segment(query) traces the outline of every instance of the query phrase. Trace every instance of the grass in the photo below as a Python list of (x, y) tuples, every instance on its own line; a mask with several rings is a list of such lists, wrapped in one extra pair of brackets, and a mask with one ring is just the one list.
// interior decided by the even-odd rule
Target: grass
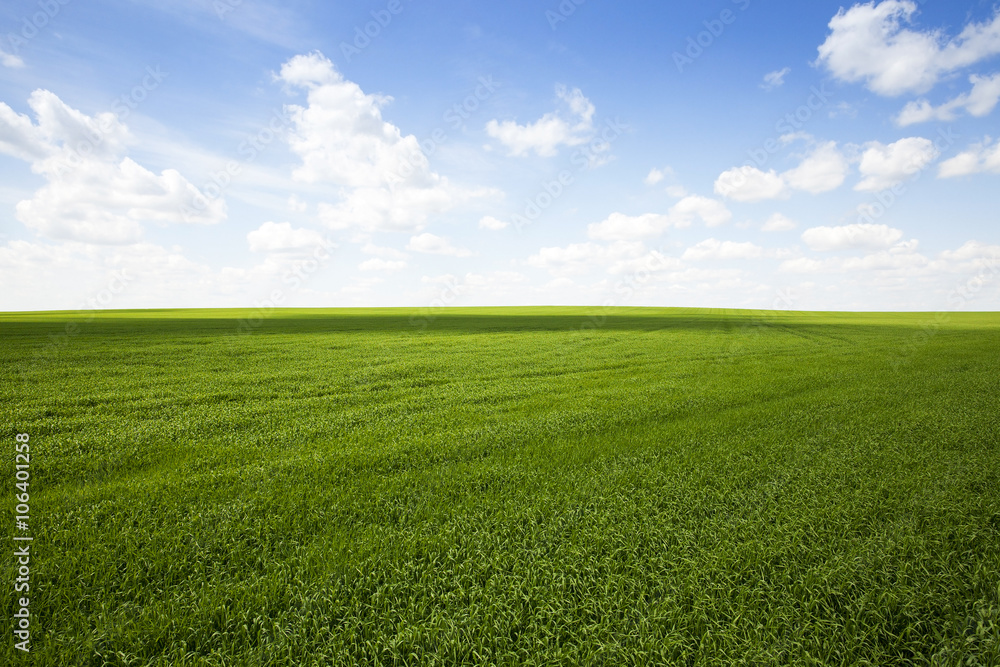
[[(32, 654), (16, 652), (9, 632), (0, 652), (3, 664), (110, 665), (1000, 665), (1000, 314), (855, 314), (646, 309), (452, 309), (435, 315), (405, 310), (280, 310), (236, 333), (244, 311), (107, 311), (90, 317), (74, 313), (0, 314), (0, 393), (7, 433), (1, 480), (11, 509), (14, 502), (13, 434), (31, 435)], [(7, 582), (0, 593), (3, 609), (14, 609), (15, 593)], [(4, 583), (17, 576), (10, 557), (3, 559)], [(14, 534), (12, 511), (6, 511), (4, 534)]]

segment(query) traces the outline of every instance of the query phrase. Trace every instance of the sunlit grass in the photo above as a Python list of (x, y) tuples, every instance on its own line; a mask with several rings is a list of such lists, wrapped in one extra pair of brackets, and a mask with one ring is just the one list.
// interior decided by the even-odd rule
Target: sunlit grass
[[(0, 315), (1, 384), (9, 453), (16, 431), (32, 435), (32, 654), (26, 658), (4, 643), (4, 664), (72, 665), (633, 664), (739, 665), (798, 664), (1000, 664), (1000, 315), (859, 314), (639, 309), (525, 309), (275, 311), (237, 334), (250, 311), (129, 311)], [(2, 472), (13, 505), (13, 456), (8, 454)], [(3, 585), (3, 609), (15, 606), (12, 586)], [(4, 582), (14, 579), (12, 559), (6, 558)]]

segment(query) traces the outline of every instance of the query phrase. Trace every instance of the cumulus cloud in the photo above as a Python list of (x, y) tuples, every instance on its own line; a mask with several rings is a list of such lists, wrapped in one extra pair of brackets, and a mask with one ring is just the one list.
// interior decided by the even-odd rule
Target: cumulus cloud
[(859, 172), (864, 178), (853, 188), (858, 191), (880, 191), (898, 184), (920, 171), (937, 157), (938, 153), (932, 141), (921, 137), (908, 137), (887, 145), (876, 142), (867, 143), (860, 159)]
[(830, 141), (818, 146), (796, 167), (783, 173), (782, 178), (791, 188), (816, 194), (832, 190), (842, 185), (846, 177), (849, 167), (848, 161), (836, 146), (836, 142)]
[(454, 246), (448, 239), (429, 233), (425, 233), (411, 237), (406, 249), (416, 252), (431, 254), (447, 255), (457, 257), (469, 257), (475, 253), (467, 249)]
[(13, 68), (20, 68), (24, 66), (23, 60), (17, 55), (7, 53), (0, 48), (0, 62), (4, 67)]
[(295, 179), (309, 183), (327, 182), (341, 187), (341, 201), (334, 203), (323, 202), (318, 207), (320, 219), (332, 229), (358, 228), (364, 231), (419, 231), (429, 216), (444, 211), (472, 198), (496, 193), (486, 189), (467, 190), (451, 184), (448, 179), (432, 171), (415, 135), (403, 135), (399, 128), (383, 119), (381, 109), (391, 101), (390, 97), (365, 93), (358, 85), (343, 78), (330, 60), (318, 52), (293, 57), (281, 67), (279, 77), (285, 84), (307, 90), (307, 106), (290, 105), (286, 107), (291, 123), (287, 138), (291, 150), (301, 158), (302, 164), (292, 172)]
[(405, 261), (397, 260), (389, 260), (377, 257), (374, 257), (359, 264), (358, 268), (362, 271), (396, 272), (406, 268), (407, 264)]
[(226, 203), (220, 199), (210, 200), (176, 170), (170, 169), (155, 174), (124, 155), (130, 139), (128, 128), (111, 112), (89, 116), (68, 106), (55, 94), (46, 90), (35, 90), (27, 102), (37, 120), (36, 124), (26, 115), (17, 113), (4, 103), (0, 103), (0, 151), (31, 163), (32, 171), (43, 176), (47, 182), (33, 197), (16, 204), (16, 215), (22, 223), (47, 237), (103, 244), (135, 243), (141, 236), (143, 222), (216, 224), (226, 218)]
[(687, 249), (683, 254), (681, 260), (717, 260), (750, 259), (759, 258), (764, 255), (764, 249), (750, 242), (744, 242), (720, 241), (713, 238), (709, 238)]
[(985, 259), (994, 260), (1000, 259), (1000, 245), (993, 245), (974, 240), (967, 242), (957, 249), (953, 251), (945, 251), (941, 253), (944, 259), (956, 261), (964, 261)]
[(763, 90), (770, 91), (776, 89), (784, 84), (784, 78), (790, 71), (790, 67), (784, 67), (782, 69), (770, 72), (765, 75), (763, 81), (760, 85)]
[(661, 182), (670, 172), (669, 168), (663, 170), (653, 167), (644, 179), (644, 184), (651, 186), (655, 185)]
[(789, 196), (788, 187), (783, 178), (773, 169), (765, 172), (751, 165), (739, 166), (723, 172), (716, 180), (714, 184), (714, 193), (740, 202), (753, 202), (771, 199), (785, 198)]
[(766, 232), (774, 232), (789, 231), (794, 229), (798, 226), (794, 221), (779, 213), (775, 213), (764, 223), (761, 229)]
[(701, 219), (709, 227), (715, 227), (726, 223), (731, 219), (732, 214), (721, 201), (698, 195), (688, 195), (672, 206), (669, 213), (676, 227), (687, 227), (696, 219)]
[(894, 253), (890, 251), (881, 251), (857, 257), (832, 257), (819, 260), (805, 257), (787, 260), (778, 267), (780, 272), (806, 274), (829, 273), (856, 273), (864, 271), (898, 271), (910, 273), (915, 270), (928, 268), (932, 262), (919, 253)]
[(983, 117), (992, 112), (1000, 99), (1000, 73), (989, 76), (972, 75), (969, 79), (973, 86), (970, 92), (962, 94), (937, 107), (933, 106), (925, 99), (909, 102), (895, 119), (896, 125), (903, 126), (934, 120), (941, 121), (950, 121), (956, 119), (961, 109), (975, 117)]
[(910, 0), (885, 0), (879, 3), (858, 4), (845, 11), (842, 7), (829, 23), (830, 32), (823, 44), (818, 47), (818, 63), (823, 65), (838, 79), (849, 82), (863, 81), (870, 90), (883, 96), (895, 96), (905, 93), (923, 93), (932, 88), (942, 76), (981, 61), (1000, 52), (1000, 11), (984, 23), (968, 23), (956, 37), (950, 39), (940, 30), (918, 31), (905, 26), (912, 23), (918, 4)]
[(330, 245), (318, 231), (301, 228), (293, 228), (291, 224), (287, 222), (278, 223), (272, 222), (265, 222), (259, 228), (248, 233), (247, 238), (250, 250), (254, 252), (279, 253), (295, 253), (308, 248), (319, 247)]
[[(714, 188), (715, 193), (737, 201), (750, 202), (787, 198), (793, 189), (817, 194), (835, 189), (843, 183), (849, 170), (849, 162), (833, 140), (816, 145), (802, 160), (799, 165), (780, 174), (772, 169), (765, 172), (751, 165), (733, 168), (722, 173), (715, 181)], [(781, 137), (784, 144), (800, 138), (811, 140), (809, 135), (794, 134)]]
[(649, 213), (637, 216), (630, 216), (617, 212), (613, 213), (603, 221), (588, 226), (588, 236), (593, 239), (613, 241), (632, 240), (655, 237), (672, 227), (681, 228), (690, 226), (693, 222), (699, 219), (711, 228), (729, 222), (732, 214), (723, 203), (713, 199), (696, 195), (690, 195), (673, 205), (666, 214)]
[(637, 216), (629, 216), (619, 212), (614, 212), (603, 221), (589, 225), (587, 234), (590, 238), (602, 240), (619, 240), (649, 238), (657, 236), (672, 225), (673, 221), (669, 215), (649, 213)]
[(801, 237), (808, 247), (815, 251), (832, 251), (862, 248), (877, 249), (888, 248), (901, 239), (903, 235), (903, 231), (881, 224), (854, 224), (845, 226), (829, 227), (823, 226), (811, 228), (804, 231)]
[(983, 142), (974, 144), (964, 151), (953, 157), (943, 161), (939, 166), (938, 178), (948, 178), (986, 172), (1000, 174), (1000, 139), (991, 145), (989, 137)]
[(378, 246), (369, 242), (364, 245), (360, 250), (365, 254), (372, 255), (376, 257), (400, 260), (408, 258), (408, 255), (399, 250), (390, 247)]
[(641, 242), (631, 242), (619, 241), (608, 245), (590, 242), (571, 244), (564, 247), (544, 247), (525, 261), (527, 265), (548, 270), (552, 275), (563, 276), (583, 273), (596, 268), (605, 268), (625, 261), (638, 259), (648, 253)]
[(559, 85), (556, 89), (557, 97), (565, 103), (569, 110), (569, 117), (558, 112), (547, 113), (533, 123), (522, 126), (511, 120), (501, 121), (494, 119), (489, 121), (486, 126), (487, 134), (504, 145), (511, 156), (523, 156), (533, 151), (540, 157), (550, 157), (556, 155), (560, 146), (575, 146), (585, 143), (591, 139), (594, 133), (593, 119), (595, 108), (578, 87), (571, 90)]
[(496, 231), (503, 230), (509, 226), (508, 222), (500, 220), (492, 216), (484, 216), (478, 223), (478, 228)]

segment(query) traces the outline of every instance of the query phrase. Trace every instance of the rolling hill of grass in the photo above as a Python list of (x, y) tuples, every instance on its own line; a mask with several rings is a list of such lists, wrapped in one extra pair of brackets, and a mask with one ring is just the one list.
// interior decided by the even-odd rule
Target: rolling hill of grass
[[(1000, 655), (1000, 314), (799, 313), (677, 309), (485, 308), (441, 310), (126, 311), (0, 314), (0, 386), (7, 453), (3, 458), (4, 534), (14, 535), (14, 434), (31, 435), (32, 653), (16, 652), (9, 631), (0, 663), (49, 665), (408, 665), (412, 664), (721, 665), (998, 665)], [(3, 559), (2, 608), (15, 609), (16, 562)]]

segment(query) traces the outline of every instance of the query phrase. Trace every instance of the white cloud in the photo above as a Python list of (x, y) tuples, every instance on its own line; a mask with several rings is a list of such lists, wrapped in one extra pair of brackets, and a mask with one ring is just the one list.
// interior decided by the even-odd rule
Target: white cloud
[[(771, 199), (783, 199), (789, 196), (792, 189), (805, 191), (814, 194), (825, 192), (835, 189), (843, 183), (849, 170), (849, 163), (834, 141), (817, 144), (810, 153), (803, 158), (799, 165), (780, 174), (773, 169), (765, 172), (751, 165), (733, 168), (721, 173), (714, 185), (716, 193), (738, 201), (753, 202)], [(786, 144), (798, 139), (812, 141), (812, 137), (804, 133), (792, 133), (781, 137), (781, 141)]]
[(1000, 139), (991, 146), (989, 137), (986, 137), (985, 141), (974, 144), (961, 153), (942, 162), (939, 166), (938, 178), (948, 178), (984, 172), (1000, 173)]
[(848, 161), (841, 152), (837, 149), (836, 142), (830, 141), (817, 146), (798, 166), (785, 172), (781, 175), (785, 182), (792, 188), (816, 194), (832, 190), (842, 185), (846, 177), (849, 167)]
[(6, 104), (0, 103), (0, 151), (30, 162), (32, 171), (41, 175), (48, 181), (32, 198), (18, 203), (15, 212), (22, 223), (48, 237), (96, 243), (117, 244), (136, 242), (141, 236), (143, 222), (216, 224), (226, 218), (226, 207), (223, 199), (209, 200), (176, 170), (168, 169), (157, 175), (124, 155), (131, 135), (114, 113), (107, 112), (91, 117), (68, 106), (51, 91), (35, 90), (27, 102), (39, 122), (33, 123), (28, 116), (16, 113)]
[(687, 189), (680, 185), (671, 185), (666, 188), (665, 191), (669, 196), (676, 198), (682, 198), (688, 195)]
[(903, 235), (903, 231), (880, 224), (853, 224), (848, 226), (829, 227), (823, 226), (811, 228), (804, 231), (801, 237), (808, 247), (815, 251), (830, 251), (860, 248), (869, 248), (873, 249), (888, 248), (901, 239)]
[(770, 72), (765, 75), (763, 81), (760, 85), (763, 90), (770, 91), (776, 89), (784, 84), (784, 77), (791, 71), (789, 67), (784, 67), (782, 69)]
[(1000, 259), (1000, 245), (992, 245), (973, 240), (967, 242), (957, 249), (953, 251), (944, 251), (941, 256), (947, 260), (960, 261), (964, 261), (980, 259)]
[(13, 68), (20, 68), (24, 66), (23, 60), (18, 55), (6, 53), (0, 48), (0, 62), (4, 67)]
[(973, 86), (970, 92), (959, 95), (940, 106), (934, 107), (925, 99), (909, 102), (895, 119), (896, 125), (903, 126), (932, 120), (951, 121), (958, 117), (957, 111), (964, 110), (974, 117), (983, 117), (992, 112), (1000, 99), (1000, 73), (984, 77), (973, 75), (969, 79)]
[(828, 273), (846, 273), (854, 275), (863, 271), (895, 272), (912, 278), (927, 269), (944, 269), (940, 264), (936, 266), (926, 257), (916, 252), (894, 252), (894, 248), (889, 250), (883, 250), (862, 256), (832, 257), (820, 260), (802, 257), (785, 261), (779, 267), (779, 271), (787, 273), (809, 274)]
[(721, 201), (698, 195), (690, 195), (685, 197), (671, 207), (669, 214), (675, 226), (680, 227), (689, 226), (696, 218), (700, 218), (708, 227), (715, 227), (726, 223), (731, 219), (732, 214)]
[(867, 143), (860, 159), (859, 172), (864, 178), (853, 188), (858, 191), (880, 191), (898, 184), (920, 171), (937, 157), (938, 153), (932, 141), (921, 137), (908, 137), (887, 145), (876, 142)]
[(560, 146), (575, 146), (588, 142), (594, 133), (593, 120), (595, 107), (578, 88), (569, 90), (563, 86), (557, 86), (556, 91), (557, 95), (569, 108), (572, 117), (568, 119), (556, 112), (547, 113), (533, 123), (523, 126), (509, 120), (500, 122), (495, 119), (489, 121), (486, 126), (486, 131), (489, 136), (501, 142), (512, 156), (523, 156), (533, 151), (540, 157), (550, 157), (556, 155)]
[(308, 106), (289, 105), (285, 108), (292, 122), (287, 136), (290, 149), (302, 159), (302, 165), (293, 171), (293, 178), (307, 183), (328, 182), (342, 187), (342, 199), (337, 203), (319, 203), (319, 218), (333, 229), (359, 228), (365, 231), (417, 231), (423, 228), (429, 215), (447, 210), (466, 200), (496, 193), (487, 189), (466, 190), (453, 185), (444, 177), (432, 171), (416, 137), (412, 135), (403, 136), (399, 128), (382, 119), (381, 109), (392, 100), (386, 96), (366, 94), (358, 85), (343, 78), (330, 60), (318, 52), (293, 57), (282, 66), (279, 78), (290, 86), (306, 88)]
[(325, 247), (329, 244), (319, 232), (302, 228), (293, 228), (291, 224), (287, 222), (278, 223), (272, 222), (265, 222), (259, 228), (248, 233), (247, 238), (250, 250), (254, 252), (281, 253), (297, 252), (310, 247)]
[(794, 229), (797, 227), (797, 223), (780, 213), (776, 213), (771, 216), (765, 222), (761, 229), (766, 232), (774, 232), (789, 231)]
[(648, 238), (657, 236), (674, 223), (669, 215), (649, 213), (637, 216), (629, 216), (616, 211), (603, 221), (589, 225), (587, 233), (590, 238), (601, 240), (620, 240)]
[(912, 22), (918, 4), (910, 0), (885, 0), (880, 3), (857, 4), (845, 11), (842, 7), (829, 23), (830, 33), (819, 49), (817, 62), (824, 65), (838, 79), (849, 82), (864, 81), (869, 89), (881, 95), (894, 96), (909, 92), (923, 93), (933, 87), (941, 76), (973, 64), (1000, 52), (1000, 13), (996, 13), (990, 21), (967, 24), (956, 38), (948, 39), (941, 30), (918, 31), (902, 26)]
[(377, 257), (374, 257), (359, 264), (359, 270), (364, 271), (396, 272), (406, 268), (407, 264), (405, 261), (393, 260), (388, 260)]
[(400, 260), (401, 259), (408, 259), (408, 254), (394, 248), (381, 246), (377, 246), (369, 242), (364, 245), (360, 250), (365, 254), (372, 255), (376, 257)]
[(749, 165), (736, 167), (723, 172), (715, 181), (714, 186), (715, 193), (737, 201), (746, 202), (753, 202), (771, 199), (786, 198), (788, 194), (787, 184), (773, 169), (766, 172)]
[(681, 228), (690, 226), (695, 220), (699, 219), (711, 228), (729, 222), (732, 214), (723, 203), (713, 199), (696, 195), (690, 195), (673, 205), (666, 214), (649, 213), (637, 216), (630, 216), (617, 212), (613, 213), (603, 221), (588, 226), (588, 236), (593, 239), (613, 241), (634, 240), (655, 237), (671, 227)]
[(490, 195), (491, 191), (478, 189), (470, 191), (460, 189), (444, 182), (439, 187), (419, 188), (362, 188), (348, 189), (340, 202), (333, 204), (322, 202), (317, 207), (319, 219), (332, 229), (338, 230), (355, 228), (365, 231), (397, 231), (410, 232), (422, 230), (431, 214), (443, 212), (473, 197)]
[(288, 204), (288, 209), (293, 212), (298, 213), (305, 213), (308, 209), (308, 203), (301, 201), (294, 193), (289, 197)]
[(492, 216), (484, 216), (478, 223), (478, 228), (496, 231), (503, 230), (509, 226), (508, 222), (500, 220)]
[(661, 170), (657, 168), (652, 168), (644, 180), (644, 184), (651, 186), (655, 185), (662, 181), (670, 171)]
[(467, 249), (454, 246), (448, 239), (428, 233), (423, 234), (411, 237), (406, 249), (416, 252), (431, 254), (447, 255), (457, 257), (469, 257), (475, 253)]
[(544, 247), (526, 260), (526, 264), (533, 267), (545, 269), (554, 275), (561, 276), (584, 273), (595, 268), (603, 268), (625, 261), (639, 258), (646, 254), (645, 246), (640, 242), (631, 242), (619, 241), (608, 245), (603, 245), (591, 242), (571, 244), (565, 247)]
[(701, 260), (720, 259), (724, 260), (761, 258), (764, 254), (764, 249), (750, 242), (744, 242), (720, 241), (712, 237), (696, 244), (685, 251), (680, 259), (697, 261)]

